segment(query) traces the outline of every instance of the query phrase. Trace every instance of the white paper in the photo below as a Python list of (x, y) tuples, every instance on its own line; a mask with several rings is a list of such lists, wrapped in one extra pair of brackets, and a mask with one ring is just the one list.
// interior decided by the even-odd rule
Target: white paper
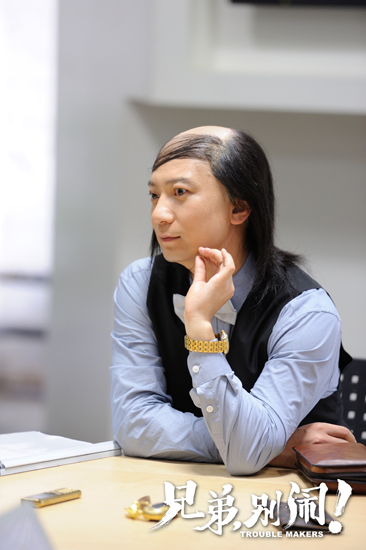
[(54, 466), (70, 463), (102, 458), (121, 454), (121, 450), (118, 444), (114, 441), (109, 441), (95, 444), (87, 442), (66, 438), (59, 436), (49, 435), (34, 431), (32, 432), (21, 432), (10, 434), (0, 434), (0, 475), (4, 475)]

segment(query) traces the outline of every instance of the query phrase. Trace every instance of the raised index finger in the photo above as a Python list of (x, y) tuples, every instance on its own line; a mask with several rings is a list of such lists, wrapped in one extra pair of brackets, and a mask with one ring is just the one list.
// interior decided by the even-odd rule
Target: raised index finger
[(222, 252), (219, 250), (206, 247), (199, 247), (198, 251), (201, 256), (219, 266), (222, 262), (223, 264), (224, 258)]
[(233, 273), (235, 270), (235, 264), (232, 256), (223, 248), (221, 251), (223, 258), (223, 266), (227, 268), (232, 269)]

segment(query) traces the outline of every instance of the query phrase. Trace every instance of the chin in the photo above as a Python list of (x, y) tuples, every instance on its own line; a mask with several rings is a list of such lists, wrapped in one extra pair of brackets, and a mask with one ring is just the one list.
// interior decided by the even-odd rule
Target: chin
[(166, 261), (173, 263), (180, 263), (181, 259), (178, 255), (168, 251), (161, 250), (162, 253)]
[(183, 257), (184, 256), (172, 253), (170, 253), (162, 250), (162, 253), (166, 261), (170, 262), (171, 263), (177, 263), (185, 267), (191, 271), (193, 268), (195, 263), (195, 259)]

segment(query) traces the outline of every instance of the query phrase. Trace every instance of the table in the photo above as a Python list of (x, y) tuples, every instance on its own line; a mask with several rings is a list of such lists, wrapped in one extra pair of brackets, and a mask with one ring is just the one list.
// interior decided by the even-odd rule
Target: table
[[(251, 495), (267, 494), (274, 499), (276, 491), (283, 491), (283, 500), (287, 500), (290, 489), (290, 481), (295, 481), (302, 489), (311, 486), (293, 470), (268, 467), (255, 475), (247, 477), (230, 476), (223, 465), (217, 465), (137, 459), (123, 456), (102, 459), (6, 476), (0, 478), (0, 514), (18, 505), (21, 497), (63, 487), (77, 488), (82, 491), (82, 498), (35, 510), (55, 550), (135, 550), (190, 549), (223, 549), (229, 545), (231, 550), (247, 548), (251, 550), (293, 549), (352, 550), (366, 550), (364, 524), (366, 520), (366, 495), (352, 495), (340, 520), (344, 528), (341, 535), (326, 535), (322, 538), (303, 538), (297, 539), (275, 536), (264, 538), (244, 538), (239, 531), (248, 531), (245, 527), (232, 533), (232, 524), (223, 527), (223, 535), (219, 536), (206, 529), (200, 532), (193, 530), (195, 526), (204, 525), (211, 516), (207, 514), (211, 491), (221, 493), (223, 484), (229, 483), (233, 485), (234, 504), (239, 510), (235, 520), (246, 521), (252, 516)], [(186, 508), (191, 512), (198, 510), (206, 513), (206, 519), (185, 519), (178, 517), (167, 526), (152, 532), (148, 530), (154, 523), (126, 518), (124, 510), (135, 500), (149, 494), (154, 503), (164, 501), (164, 482), (170, 482), (177, 486), (185, 486), (189, 479), (197, 483), (194, 506)], [(326, 508), (330, 515), (334, 514), (336, 495), (326, 495)], [(273, 531), (273, 536), (278, 534), (277, 529), (270, 525), (270, 519), (267, 527), (263, 527), (260, 521), (251, 531)]]

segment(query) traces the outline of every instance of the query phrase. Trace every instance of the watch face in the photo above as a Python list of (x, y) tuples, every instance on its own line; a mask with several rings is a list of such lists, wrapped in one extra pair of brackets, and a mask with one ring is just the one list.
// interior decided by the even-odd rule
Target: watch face
[(222, 350), (225, 355), (228, 353), (229, 349), (229, 343), (228, 336), (224, 330), (222, 330), (219, 334), (223, 349)]

